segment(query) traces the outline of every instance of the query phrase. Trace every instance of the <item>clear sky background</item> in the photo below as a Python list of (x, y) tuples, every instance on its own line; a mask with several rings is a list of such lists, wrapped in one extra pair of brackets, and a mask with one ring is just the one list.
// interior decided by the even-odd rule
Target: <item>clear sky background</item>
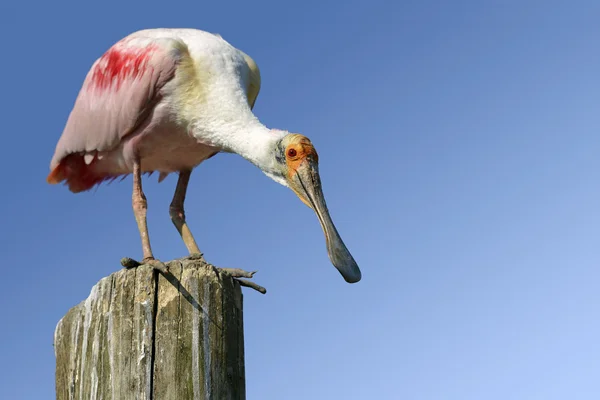
[[(267, 126), (305, 133), (319, 150), (325, 196), (340, 233), (362, 269), (363, 281), (349, 286), (329, 263), (318, 218), (291, 193), (237, 155), (218, 155), (193, 172), (187, 204), (189, 222), (208, 260), (220, 266), (260, 269), (255, 280), (269, 289), (267, 296), (244, 290), (247, 387), (248, 399), (564, 400), (599, 399), (600, 387), (600, 3), (596, 1), (299, 1), (209, 2), (108, 0), (94, 3), (76, 1), (3, 3), (0, 7), (2, 106), (0, 245), (2, 261), (0, 352), (0, 397), (7, 399), (49, 399), (54, 397), (53, 329), (68, 309), (83, 300), (98, 280), (119, 269), (121, 256), (141, 257), (140, 241), (131, 208), (131, 179), (76, 196), (63, 187), (45, 184), (50, 159), (84, 77), (93, 61), (115, 42), (134, 30), (153, 27), (194, 27), (218, 33), (258, 61), (264, 84), (254, 111)], [(152, 243), (156, 256), (167, 261), (187, 253), (167, 214), (177, 176), (158, 184), (155, 176), (145, 180)]]

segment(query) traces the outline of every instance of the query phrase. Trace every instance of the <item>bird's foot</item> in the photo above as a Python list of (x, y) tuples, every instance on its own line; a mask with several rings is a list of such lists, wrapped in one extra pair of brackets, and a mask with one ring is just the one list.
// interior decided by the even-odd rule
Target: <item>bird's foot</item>
[[(267, 290), (263, 287), (255, 283), (242, 278), (252, 278), (257, 271), (250, 272), (236, 268), (220, 268), (206, 262), (202, 254), (200, 253), (195, 253), (184, 258), (190, 260), (201, 260), (208, 266), (214, 270), (216, 274), (224, 273), (228, 274), (242, 286), (253, 289), (263, 294), (266, 294)], [(145, 259), (140, 262), (128, 257), (126, 257), (121, 259), (121, 265), (126, 268), (129, 269), (135, 268), (145, 264), (151, 266), (164, 274), (170, 273), (168, 267), (160, 261), (153, 258), (149, 259)]]
[(130, 269), (138, 267), (141, 265), (150, 265), (155, 269), (165, 274), (169, 273), (168, 267), (162, 262), (156, 259), (152, 258), (148, 258), (144, 259), (140, 262), (128, 257), (126, 257), (121, 259), (121, 265), (126, 268)]
[(235, 280), (242, 286), (251, 288), (263, 294), (266, 294), (266, 289), (263, 287), (253, 282), (244, 279), (239, 278), (252, 278), (257, 271), (249, 272), (241, 269), (235, 268), (220, 268), (215, 266), (211, 264), (207, 264), (218, 274), (223, 272), (231, 276)]
[(184, 259), (191, 260), (199, 260), (205, 262), (207, 261), (204, 259), (204, 255), (201, 253), (192, 253), (186, 257), (184, 257)]
[(135, 268), (143, 264), (129, 257), (125, 257), (120, 260), (121, 265), (125, 268), (128, 269), (130, 269)]

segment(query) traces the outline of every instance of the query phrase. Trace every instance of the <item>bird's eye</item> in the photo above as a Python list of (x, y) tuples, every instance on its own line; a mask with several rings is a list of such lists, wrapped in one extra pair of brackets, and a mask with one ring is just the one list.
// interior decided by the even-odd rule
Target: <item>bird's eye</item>
[(293, 149), (289, 149), (287, 153), (288, 157), (295, 157), (297, 154), (296, 150), (292, 148)]

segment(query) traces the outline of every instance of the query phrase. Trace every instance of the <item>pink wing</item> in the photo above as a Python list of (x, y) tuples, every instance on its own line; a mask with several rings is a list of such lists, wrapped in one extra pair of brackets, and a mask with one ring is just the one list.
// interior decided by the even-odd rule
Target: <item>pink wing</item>
[(66, 180), (71, 191), (76, 192), (87, 190), (108, 177), (95, 175), (85, 159), (85, 154), (108, 151), (117, 148), (123, 138), (134, 131), (144, 121), (160, 98), (160, 89), (174, 77), (177, 66), (182, 58), (188, 55), (186, 46), (181, 41), (164, 38), (158, 39), (139, 37), (127, 37), (114, 45), (100, 58), (94, 63), (86, 77), (56, 148), (50, 167), (51, 171), (46, 180), (50, 183), (59, 183)]

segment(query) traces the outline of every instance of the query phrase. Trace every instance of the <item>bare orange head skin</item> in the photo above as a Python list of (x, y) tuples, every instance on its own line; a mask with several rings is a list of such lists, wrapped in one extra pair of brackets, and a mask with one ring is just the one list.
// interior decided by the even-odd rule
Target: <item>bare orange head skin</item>
[(302, 163), (310, 156), (312, 156), (313, 160), (318, 163), (318, 155), (310, 140), (305, 136), (297, 134), (292, 134), (290, 138), (285, 150), (286, 164), (288, 168), (288, 178), (291, 178), (297, 171)]
[(291, 134), (286, 136), (283, 151), (285, 159), (286, 171), (285, 176), (291, 189), (295, 192), (302, 202), (311, 208), (314, 208), (307, 198), (305, 193), (302, 193), (294, 182), (299, 170), (301, 170), (304, 163), (308, 162), (314, 165), (318, 165), (318, 155), (310, 140), (305, 136), (298, 134)]

